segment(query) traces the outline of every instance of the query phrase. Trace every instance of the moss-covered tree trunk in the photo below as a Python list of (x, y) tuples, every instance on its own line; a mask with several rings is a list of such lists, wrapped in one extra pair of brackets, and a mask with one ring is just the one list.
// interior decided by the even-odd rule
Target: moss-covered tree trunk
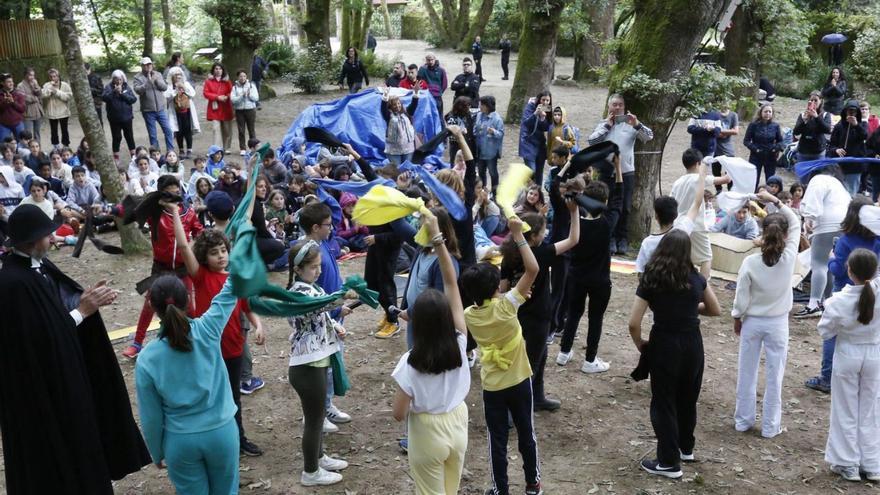
[(513, 124), (519, 122), (527, 99), (541, 91), (549, 88), (554, 73), (557, 36), (561, 13), (565, 6), (567, 0), (521, 0), (520, 4), (523, 15), (523, 28), (520, 38), (517, 66), (507, 111), (507, 122)]
[(142, 56), (146, 57), (153, 57), (153, 5), (152, 0), (143, 0), (143, 32), (144, 36)]
[[(53, 14), (57, 16), (57, 28), (63, 49), (68, 75), (73, 93), (79, 121), (89, 145), (102, 182), (104, 194), (109, 202), (120, 203), (124, 194), (118, 171), (106, 141), (106, 137), (93, 104), (87, 77), (84, 67), (77, 29), (74, 19), (70, 0), (53, 0)], [(149, 252), (151, 243), (132, 224), (125, 226), (118, 222), (122, 246), (126, 254)]]
[(348, 4), (348, 2), (343, 1), (341, 5), (340, 12), (341, 19), (340, 24), (340, 32), (339, 36), (340, 42), (340, 51), (346, 53), (347, 49), (352, 45), (351, 34), (352, 9)]
[(387, 5), (387, 0), (381, 0), (381, 7), (384, 25), (385, 30), (387, 35), (389, 39), (393, 39), (397, 36), (392, 31), (392, 27), (390, 18), (390, 14)]
[(594, 81), (598, 79), (598, 70), (614, 62), (613, 58), (604, 52), (604, 43), (613, 38), (614, 34), (614, 20), (616, 0), (581, 0), (581, 7), (587, 15), (589, 20), (586, 33), (577, 35), (574, 62), (573, 79), (580, 81)]
[(477, 35), (482, 35), (490, 19), (494, 5), (494, 0), (483, 0), (477, 12), (476, 16), (470, 24), (470, 27), (458, 46), (458, 50), (464, 52), (470, 52), (470, 49)]
[[(715, 22), (725, 4), (725, 0), (635, 0), (633, 24), (621, 41), (617, 55), (618, 61), (612, 71), (609, 92), (619, 92), (623, 82), (634, 73), (641, 72), (657, 80), (668, 81), (676, 72), (689, 70), (693, 59), (708, 28)], [(653, 203), (658, 183), (665, 144), (681, 95), (664, 93), (641, 98), (624, 93), (627, 109), (653, 130), (655, 139), (643, 144), (637, 144), (635, 159), (635, 186), (632, 209), (629, 218), (630, 240), (641, 240), (650, 232), (653, 214)]]
[(305, 0), (306, 6), (301, 27), (305, 35), (307, 45), (311, 47), (320, 46), (329, 59), (331, 52), (329, 22), (331, 13), (330, 6), (330, 0)]
[[(724, 39), (724, 47), (723, 66), (728, 75), (745, 75), (745, 73), (750, 72), (754, 84), (748, 88), (744, 88), (738, 97), (750, 93), (756, 96), (758, 80), (758, 62), (751, 52), (752, 45), (751, 38), (754, 32), (754, 20), (750, 9), (746, 3), (739, 5), (733, 16), (730, 29)], [(748, 115), (751, 111), (751, 107), (735, 108), (741, 120), (747, 119)]]
[(169, 58), (173, 50), (172, 23), (172, 17), (170, 9), (169, 0), (161, 0), (161, 8), (163, 20), (163, 38), (164, 52)]

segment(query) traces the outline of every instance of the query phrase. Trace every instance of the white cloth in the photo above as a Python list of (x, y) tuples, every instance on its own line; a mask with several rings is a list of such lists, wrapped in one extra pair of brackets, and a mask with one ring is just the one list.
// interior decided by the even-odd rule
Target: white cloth
[(674, 229), (683, 231), (690, 236), (694, 229), (694, 223), (688, 216), (680, 216), (674, 222), (672, 228), (664, 232), (657, 234), (649, 234), (642, 242), (635, 264), (637, 273), (644, 273), (647, 264), (660, 242), (668, 232)]
[(423, 413), (438, 414), (447, 413), (453, 410), (464, 401), (470, 388), (470, 371), (466, 355), (466, 338), (460, 331), (456, 337), (460, 352), (462, 363), (460, 367), (437, 374), (428, 374), (417, 371), (407, 363), (410, 352), (404, 353), (391, 375), (405, 394), (412, 398), (410, 411), (414, 413)]
[(762, 437), (771, 438), (781, 433), (782, 397), (782, 385), (787, 356), (789, 331), (787, 314), (768, 317), (747, 316), (743, 321), (740, 339), (738, 363), (736, 407), (734, 416), (736, 430), (747, 431), (753, 426), (756, 420), (756, 393), (761, 350), (763, 346), (765, 357), (765, 390), (763, 396), (762, 425)]
[(836, 232), (840, 230), (840, 225), (844, 218), (852, 198), (840, 181), (829, 175), (821, 174), (812, 178), (807, 187), (801, 205), (801, 211), (805, 219), (813, 224), (813, 233), (816, 234)]
[(743, 158), (735, 157), (719, 156), (714, 158), (721, 164), (722, 168), (731, 178), (733, 182), (730, 190), (735, 193), (750, 194), (754, 192), (754, 185), (757, 181), (757, 170), (753, 164)]
[(735, 318), (746, 316), (773, 316), (786, 315), (791, 310), (793, 301), (791, 287), (791, 279), (796, 267), (798, 248), (800, 237), (800, 222), (796, 214), (788, 207), (783, 205), (779, 211), (787, 220), (789, 225), (783, 253), (777, 263), (771, 267), (765, 264), (760, 252), (747, 256), (741, 265), (737, 280), (737, 286), (731, 315)]
[(817, 329), (821, 337), (826, 340), (836, 336), (838, 342), (844, 341), (854, 344), (867, 344), (880, 345), (880, 278), (875, 278), (869, 283), (875, 294), (874, 317), (868, 325), (863, 325), (857, 321), (858, 314), (857, 307), (864, 286), (847, 285), (841, 290), (825, 301), (825, 310), (819, 323)]
[(716, 196), (716, 203), (720, 209), (730, 214), (737, 211), (747, 204), (750, 199), (753, 195), (749, 193), (743, 193), (731, 191), (725, 191)]
[(859, 211), (859, 223), (869, 229), (876, 235), (880, 235), (880, 207), (872, 205), (864, 205)]
[(848, 466), (857, 466), (866, 472), (880, 472), (880, 421), (878, 417), (878, 398), (880, 398), (880, 347), (874, 344), (854, 344), (837, 339), (833, 360), (830, 426), (825, 452), (825, 461), (833, 465)]
[[(670, 194), (678, 203), (678, 213), (679, 217), (685, 216), (693, 204), (694, 200), (694, 195), (697, 191), (702, 195), (705, 189), (714, 187), (714, 177), (706, 177), (703, 187), (695, 187), (699, 176), (695, 173), (688, 173), (678, 178), (673, 185)], [(701, 205), (698, 216), (694, 222), (694, 231), (701, 232), (705, 232), (707, 228), (704, 221), (705, 209), (705, 201)]]

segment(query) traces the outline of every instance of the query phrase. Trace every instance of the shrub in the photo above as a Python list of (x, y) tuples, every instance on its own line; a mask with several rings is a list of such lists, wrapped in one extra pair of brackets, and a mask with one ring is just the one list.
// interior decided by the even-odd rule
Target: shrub
[(289, 44), (273, 41), (262, 44), (259, 53), (267, 61), (269, 65), (268, 69), (269, 77), (277, 77), (294, 71), (297, 54), (295, 48)]
[(880, 28), (873, 27), (866, 30), (855, 40), (855, 46), (851, 57), (852, 75), (875, 92), (880, 88), (880, 47)]
[(316, 94), (321, 92), (325, 84), (330, 83), (335, 77), (336, 73), (334, 69), (331, 65), (331, 59), (327, 58), (326, 49), (320, 46), (311, 46), (297, 53), (295, 60), (295, 71), (284, 75), (294, 86), (309, 94)]

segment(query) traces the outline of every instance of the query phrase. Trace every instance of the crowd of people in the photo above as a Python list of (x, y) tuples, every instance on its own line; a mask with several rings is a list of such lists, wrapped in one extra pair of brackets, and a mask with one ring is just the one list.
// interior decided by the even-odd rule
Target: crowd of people
[[(326, 455), (322, 438), (354, 419), (332, 403), (349, 388), (344, 369), (345, 318), (359, 305), (337, 262), (354, 253), (365, 253), (365, 285), (375, 292), (383, 314), (372, 335), (389, 340), (405, 328), (407, 350), (390, 373), (397, 385), (391, 415), (407, 424), (400, 447), (407, 452), (416, 493), (457, 493), (469, 442), (467, 394), (478, 361), (490, 456), (491, 494), (508, 494), (508, 430), (516, 428), (527, 495), (543, 494), (534, 411), (558, 411), (563, 402), (546, 394), (544, 374), (550, 348), (560, 336), (557, 366), (570, 363), (582, 316), (587, 315), (586, 349), (579, 369), (588, 376), (611, 369), (599, 353), (605, 313), (612, 295), (611, 257), (629, 254), (632, 239), (627, 228), (639, 158), (634, 146), (651, 140), (654, 132), (628, 109), (623, 95), (611, 94), (605, 114), (585, 140), (546, 89), (527, 101), (519, 124), (518, 155), (530, 179), (520, 181), (516, 164), (501, 175), (498, 164), (506, 132), (493, 95), (482, 94), (482, 47), (478, 38), (451, 84), (434, 53), (426, 53), (424, 66), (397, 62), (384, 85), (414, 91), (407, 107), (396, 92), (384, 89), (379, 115), (387, 125), (383, 163), (369, 163), (351, 143), (323, 144), (315, 155), (301, 136), (282, 157), (264, 148), (254, 131), (260, 80), (239, 69), (234, 78), (217, 62), (203, 85), (206, 118), (213, 123), (213, 143), (204, 155), (193, 153), (192, 134), (200, 131), (194, 85), (179, 53), (161, 74), (146, 57), (130, 86), (125, 72), (115, 70), (108, 85), (92, 84), (96, 106), (103, 102), (127, 202), (108, 205), (86, 139), (71, 151), (67, 127), (71, 90), (53, 69), (42, 88), (30, 69), (17, 87), (11, 74), (0, 75), (0, 230), (8, 245), (0, 277), (0, 300), (15, 290), (12, 275), (44, 288), (67, 326), (77, 327), (116, 297), (101, 284), (84, 292), (44, 258), (51, 244), (75, 244), (84, 221), (100, 232), (114, 228), (116, 218), (136, 219), (152, 243), (150, 275), (136, 285), (144, 300), (133, 341), (121, 354), (137, 361), (135, 381), (143, 442), (133, 442), (142, 462), (92, 478), (89, 494), (145, 464), (144, 447), (181, 493), (237, 493), (239, 455), (260, 456), (264, 451), (246, 437), (240, 399), (266, 385), (253, 371), (248, 342), (263, 343), (268, 329), (252, 306), (232, 293), (234, 237), (240, 216), (254, 228), (253, 243), (261, 269), (288, 272), (287, 288), (301, 305), (289, 313), (289, 382), (299, 398), (303, 413), (301, 485), (312, 486), (340, 483), (347, 461)], [(786, 364), (789, 318), (816, 318), (824, 342), (821, 372), (805, 385), (832, 395), (826, 462), (846, 480), (880, 480), (880, 431), (875, 427), (880, 359), (876, 290), (880, 179), (864, 163), (823, 164), (787, 188), (775, 168), (789, 145), (801, 163), (826, 157), (874, 157), (880, 154), (879, 123), (867, 104), (848, 99), (844, 73), (835, 67), (824, 89), (812, 92), (792, 131), (797, 144), (789, 144), (770, 104), (763, 104), (742, 136), (757, 177), (753, 193), (721, 206), (722, 189), (733, 182), (722, 158), (736, 156), (737, 113), (728, 108), (707, 111), (689, 121), (692, 146), (681, 154), (685, 172), (653, 206), (658, 229), (642, 241), (635, 261), (639, 279), (628, 327), (640, 358), (633, 379), (651, 378), (650, 418), (657, 438), (656, 456), (639, 463), (646, 472), (670, 478), (682, 477), (682, 463), (697, 459), (695, 431), (704, 360), (699, 316), (718, 317), (723, 311), (712, 288), (710, 231), (750, 239), (759, 250), (741, 262), (731, 314), (740, 343), (734, 421), (737, 432), (756, 427), (756, 386), (762, 348), (767, 377), (759, 432), (769, 439), (782, 433), (782, 383)], [(411, 161), (422, 145), (413, 118), (421, 97), (431, 97), (443, 118), (449, 165), (424, 177)], [(792, 278), (800, 251), (810, 248), (809, 300), (793, 314)], [(339, 79), (353, 94), (370, 82), (356, 49), (349, 48)], [(21, 465), (34, 458), (6, 453), (8, 489), (14, 491), (34, 475)], [(151, 146), (136, 146), (132, 133), (133, 105), (139, 102)], [(41, 151), (40, 120), (49, 118), (53, 149)], [(386, 212), (380, 221), (364, 221), (366, 204), (384, 204)], [(240, 161), (232, 159), (232, 120), (237, 121)], [(147, 330), (155, 315), (160, 319), (160, 333), (146, 346)], [(403, 295), (399, 300), (394, 275), (408, 273)], [(15, 421), (1, 415), (5, 445)], [(452, 108), (443, 115), (443, 93), (454, 90)], [(654, 314), (648, 340), (642, 328), (648, 309)], [(118, 158), (123, 137), (132, 160)], [(1, 323), (4, 329), (27, 319), (15, 316)], [(69, 299), (70, 287), (82, 296), (76, 305)]]

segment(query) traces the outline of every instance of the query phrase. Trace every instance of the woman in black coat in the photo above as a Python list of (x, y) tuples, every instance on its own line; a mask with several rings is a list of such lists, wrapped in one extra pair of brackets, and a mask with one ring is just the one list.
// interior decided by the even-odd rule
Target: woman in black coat
[(114, 156), (117, 161), (123, 134), (130, 153), (133, 154), (136, 146), (134, 141), (132, 124), (133, 120), (133, 113), (132, 106), (137, 101), (137, 97), (127, 83), (125, 72), (116, 69), (112, 74), (110, 83), (105, 86), (101, 98), (106, 104), (107, 118), (110, 126), (112, 138), (112, 149)]
[(822, 90), (822, 94), (824, 98), (824, 106), (825, 110), (833, 114), (838, 114), (842, 111), (846, 97), (847, 89), (847, 84), (844, 72), (838, 67), (834, 67), (831, 71), (828, 77), (825, 85)]
[(346, 81), (351, 94), (356, 93), (361, 89), (363, 85), (369, 86), (369, 77), (365, 67), (359, 59), (357, 49), (353, 47), (349, 47), (346, 53), (346, 60), (344, 61), (338, 83), (341, 88), (343, 87), (343, 81)]

